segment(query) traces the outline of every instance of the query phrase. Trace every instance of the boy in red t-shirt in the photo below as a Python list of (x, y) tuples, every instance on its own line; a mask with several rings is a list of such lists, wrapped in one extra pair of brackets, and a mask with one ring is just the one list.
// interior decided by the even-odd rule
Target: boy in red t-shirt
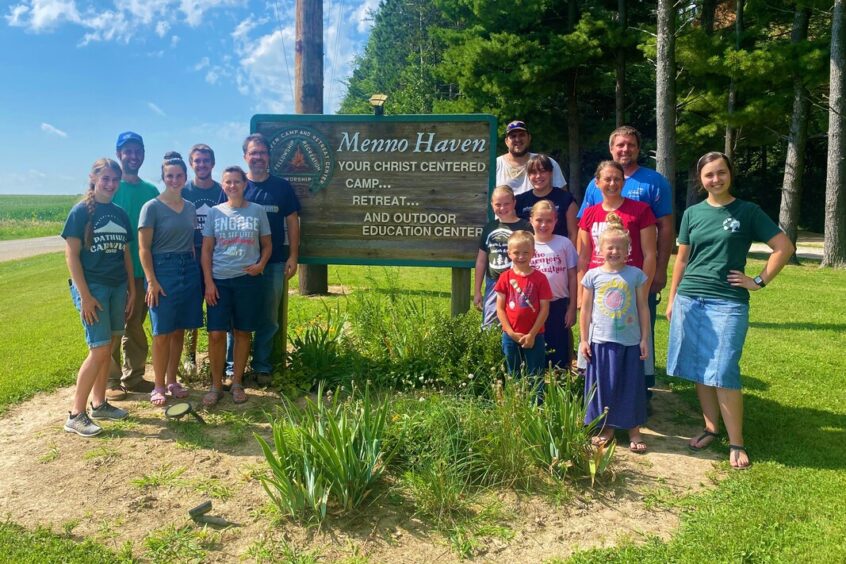
[(522, 370), (534, 377), (536, 387), (541, 388), (543, 381), (541, 376), (545, 366), (545, 343), (543, 335), (544, 325), (548, 315), (552, 292), (546, 276), (529, 265), (534, 252), (534, 239), (530, 232), (524, 231), (516, 231), (508, 238), (508, 255), (512, 263), (511, 268), (500, 275), (494, 289), (497, 295), (497, 315), (503, 328), (502, 345), (508, 371), (512, 375), (519, 375)]

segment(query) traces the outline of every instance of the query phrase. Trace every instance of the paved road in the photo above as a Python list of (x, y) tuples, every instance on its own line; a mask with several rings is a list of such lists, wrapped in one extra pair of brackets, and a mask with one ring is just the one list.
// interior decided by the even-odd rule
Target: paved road
[[(25, 258), (47, 253), (64, 251), (64, 241), (59, 235), (39, 238), (7, 241), (0, 241), (0, 262), (5, 261)], [(798, 256), (805, 259), (822, 260), (822, 247), (817, 245), (823, 241), (811, 234), (801, 233), (798, 248)], [(756, 243), (752, 245), (751, 252), (755, 253), (770, 252), (769, 248), (764, 244)], [(807, 242), (811, 245), (802, 245)]]
[(25, 258), (48, 253), (63, 251), (65, 246), (64, 240), (59, 236), (47, 236), (49, 237), (4, 241), (0, 241), (0, 261), (5, 261)]

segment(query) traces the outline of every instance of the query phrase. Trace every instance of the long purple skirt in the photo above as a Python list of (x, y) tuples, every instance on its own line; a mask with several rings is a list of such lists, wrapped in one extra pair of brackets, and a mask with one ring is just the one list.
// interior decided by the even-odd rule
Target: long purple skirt
[(602, 415), (604, 408), (608, 408), (607, 417), (604, 423), (606, 427), (628, 429), (644, 424), (647, 418), (645, 380), (639, 345), (627, 346), (616, 343), (591, 343), (591, 359), (587, 366), (585, 381), (585, 398), (589, 398), (593, 386), (597, 388), (586, 407), (585, 424)]

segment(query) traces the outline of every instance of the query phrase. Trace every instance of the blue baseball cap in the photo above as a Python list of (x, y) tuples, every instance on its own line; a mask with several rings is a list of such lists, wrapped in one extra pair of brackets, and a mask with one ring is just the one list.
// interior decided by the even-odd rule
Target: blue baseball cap
[(138, 143), (143, 147), (144, 143), (142, 137), (138, 134), (131, 131), (127, 131), (120, 134), (117, 139), (116, 146), (116, 150), (120, 150), (127, 142), (134, 141)]
[(509, 123), (506, 127), (506, 137), (510, 132), (520, 130), (524, 131), (528, 133), (527, 127), (524, 121), (520, 120), (516, 120)]

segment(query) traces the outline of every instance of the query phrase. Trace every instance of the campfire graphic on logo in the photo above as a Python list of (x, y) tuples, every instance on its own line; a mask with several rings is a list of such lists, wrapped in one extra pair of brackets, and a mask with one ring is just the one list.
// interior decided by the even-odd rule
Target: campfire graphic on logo
[(300, 126), (284, 128), (271, 137), (271, 169), (273, 173), (288, 180), (292, 185), (307, 189), (311, 193), (315, 193), (326, 187), (331, 180), (334, 169), (334, 157), (325, 139), (317, 132), (309, 128)]

